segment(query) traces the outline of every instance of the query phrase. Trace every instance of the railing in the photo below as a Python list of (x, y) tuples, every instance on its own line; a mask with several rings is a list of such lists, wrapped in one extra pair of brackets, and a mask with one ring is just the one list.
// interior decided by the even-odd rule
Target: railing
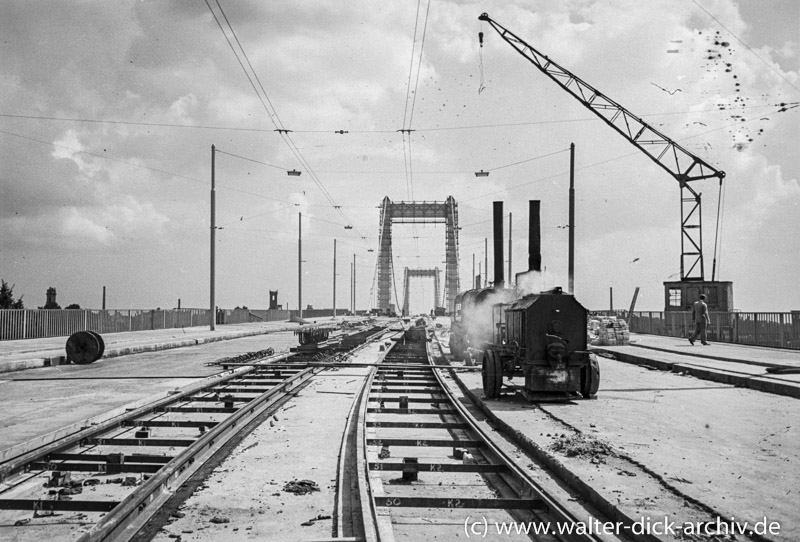
[[(800, 349), (800, 311), (793, 311), (788, 313), (724, 312), (710, 312), (711, 322), (707, 329), (708, 340), (718, 342), (796, 349)], [(667, 312), (633, 312), (629, 322), (631, 332), (676, 337), (688, 337), (694, 329), (691, 312), (669, 311)]]
[[(260, 322), (268, 322), (286, 320), (296, 316), (300, 316), (300, 311), (296, 310), (288, 310), (270, 309), (262, 310), (240, 309), (226, 309), (217, 311), (217, 324), (230, 324)], [(333, 316), (333, 309), (307, 309), (302, 311), (302, 318), (306, 320), (312, 320), (316, 318), (329, 317)], [(337, 315), (344, 315), (348, 311), (341, 309), (337, 309)]]
[(177, 328), (210, 325), (209, 309), (135, 310), (15, 310), (0, 310), (0, 340), (6, 340), (64, 336), (80, 331), (88, 330), (103, 333)]
[[(95, 331), (99, 333), (107, 333), (205, 326), (210, 325), (209, 309), (123, 310), (38, 310), (16, 309), (0, 310), (0, 340), (8, 340), (66, 336), (79, 331)], [(299, 315), (299, 311), (270, 309), (264, 310), (234, 309), (217, 309), (216, 324), (233, 324), (257, 322), (268, 322), (286, 320)], [(305, 320), (333, 316), (333, 309), (306, 309), (302, 315)], [(344, 315), (346, 311), (338, 308), (337, 314)]]

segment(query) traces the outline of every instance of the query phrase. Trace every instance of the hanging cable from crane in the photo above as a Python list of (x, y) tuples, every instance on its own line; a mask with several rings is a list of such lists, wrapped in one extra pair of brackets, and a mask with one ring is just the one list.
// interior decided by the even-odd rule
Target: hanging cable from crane
[(712, 269), (712, 282), (716, 280), (716, 272), (719, 267), (721, 267), (721, 263), (718, 265), (718, 261), (721, 262), (721, 228), (722, 230), (724, 206), (725, 188), (720, 178), (717, 213), (715, 237), (714, 255)]
[[(725, 174), (662, 133), (657, 129), (536, 49), (484, 13), (479, 16), (479, 20), (487, 23), (510, 45), (544, 74), (569, 93), (581, 103), (678, 181), (681, 191), (681, 248), (680, 275), (682, 281), (704, 281), (704, 262), (702, 244), (701, 194), (692, 187), (691, 182), (717, 177), (721, 184)], [(718, 242), (715, 238), (715, 251)]]
[(483, 51), (483, 43), (484, 33), (481, 31), (478, 32), (479, 44), (479, 61), (480, 81), (479, 83), (478, 94), (481, 94), (482, 91), (485, 90), (484, 81)]

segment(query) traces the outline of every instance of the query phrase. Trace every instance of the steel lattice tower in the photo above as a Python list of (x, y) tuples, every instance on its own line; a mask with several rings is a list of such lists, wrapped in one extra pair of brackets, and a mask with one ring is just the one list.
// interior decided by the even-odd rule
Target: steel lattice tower
[(404, 293), (403, 301), (402, 316), (408, 316), (410, 313), (410, 278), (434, 278), (434, 308), (440, 308), (442, 300), (440, 296), (440, 271), (438, 267), (431, 269), (409, 269), (407, 266), (404, 271), (404, 285), (403, 289)]
[(444, 223), (446, 227), (445, 238), (445, 306), (448, 313), (454, 312), (455, 298), (460, 288), (458, 262), (458, 212), (456, 200), (451, 195), (443, 202), (392, 202), (387, 195), (381, 203), (379, 242), (379, 255), (377, 265), (377, 308), (382, 312), (387, 312), (391, 304), (393, 281), (392, 246), (392, 226), (395, 222), (402, 223)]

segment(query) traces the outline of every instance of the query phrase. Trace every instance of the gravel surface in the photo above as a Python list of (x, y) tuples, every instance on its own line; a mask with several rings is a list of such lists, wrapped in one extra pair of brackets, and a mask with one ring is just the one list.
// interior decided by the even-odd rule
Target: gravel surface
[[(725, 520), (754, 523), (766, 519), (780, 524), (780, 533), (765, 538), (786, 541), (800, 539), (800, 511), (796, 504), (800, 433), (800, 416), (795, 399), (709, 382), (686, 376), (647, 369), (601, 358), (601, 383), (597, 399), (533, 405), (517, 397), (485, 402), (498, 417), (514, 427), (634, 519), (667, 517), (678, 524), (714, 519), (717, 512)], [(461, 380), (479, 397), (483, 396), (480, 375), (460, 374)]]
[(271, 347), (278, 353), (298, 344), (293, 332), (282, 332), (156, 352), (111, 358), (88, 365), (67, 365), (4, 373), (0, 381), (0, 448), (5, 449), (71, 424), (132, 403), (163, 396), (170, 391), (221, 371), (221, 367), (206, 365), (218, 359)]

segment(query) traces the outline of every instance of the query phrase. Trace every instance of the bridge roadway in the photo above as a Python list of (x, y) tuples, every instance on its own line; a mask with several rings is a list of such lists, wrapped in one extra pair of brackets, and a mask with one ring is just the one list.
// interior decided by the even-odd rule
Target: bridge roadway
[[(736, 522), (773, 521), (780, 524), (780, 532), (762, 539), (800, 541), (800, 515), (796, 495), (800, 473), (800, 412), (797, 401), (800, 379), (798, 374), (773, 375), (765, 371), (767, 366), (800, 368), (800, 352), (734, 345), (691, 346), (686, 339), (631, 334), (631, 345), (597, 347), (605, 357), (599, 357), (601, 380), (596, 400), (531, 404), (517, 396), (491, 400), (483, 399), (480, 374), (459, 374), (466, 395), (475, 400), (496, 428), (512, 432), (519, 449), (543, 462), (570, 485), (589, 486), (582, 498), (601, 509), (633, 518), (668, 519), (677, 523), (702, 521), (702, 512)], [(726, 536), (686, 538), (700, 540), (734, 540)]]
[[(697, 342), (692, 346), (687, 339), (638, 334), (632, 334), (629, 346), (599, 346), (594, 348), (598, 353), (621, 361), (690, 375), (703, 379), (792, 397), (800, 399), (800, 351), (796, 350), (718, 343), (714, 343), (704, 346)], [(784, 374), (768, 371), (769, 368), (797, 370), (794, 374), (788, 373)]]
[[(483, 400), (479, 373), (456, 373), (464, 397), (474, 399), (493, 427), (511, 429), (523, 465), (535, 458), (547, 467), (528, 466), (539, 477), (548, 469), (577, 487), (583, 485), (580, 501), (632, 518), (667, 518), (675, 522), (707, 520), (715, 514), (741, 521), (779, 521), (780, 533), (765, 540), (800, 540), (800, 511), (795, 507), (800, 457), (800, 413), (795, 405), (800, 374), (774, 375), (766, 372), (767, 366), (800, 367), (800, 352), (734, 345), (692, 346), (682, 339), (633, 334), (631, 346), (602, 346), (600, 391), (596, 400), (533, 405), (510, 395), (494, 401)], [(33, 441), (50, 438), (58, 429), (137, 404), (220, 370), (206, 365), (210, 361), (272, 346), (280, 352), (297, 343), (289, 329), (297, 329), (296, 323), (220, 325), (214, 333), (205, 328), (105, 334), (106, 351), (119, 356), (84, 366), (54, 366), (0, 373), (0, 408), (5, 413), (0, 424), (0, 461), (15, 447), (29, 446)], [(0, 363), (62, 355), (65, 337), (0, 343)], [(302, 428), (313, 422), (298, 419), (296, 437), (300, 447), (315, 448)], [(589, 441), (591, 452), (569, 455), (570, 443)], [(317, 397), (347, 399), (345, 385)], [(283, 521), (269, 512), (270, 530)], [(772, 382), (772, 393), (765, 393), (760, 381)], [(309, 415), (327, 411), (310, 406)], [(197, 345), (159, 353), (154, 350)], [(284, 499), (274, 498), (273, 513)], [(308, 520), (309, 508), (297, 512)], [(325, 511), (321, 500), (316, 501), (317, 511)], [(280, 426), (291, 427), (282, 417)]]
[[(206, 327), (175, 328), (102, 334), (105, 344), (104, 359), (118, 356), (198, 345), (223, 340), (227, 340), (297, 329), (300, 325), (284, 321), (228, 325), (217, 325), (215, 332)], [(65, 364), (65, 346), (67, 337), (50, 337), (46, 338), (0, 341), (0, 373), (34, 368), (55, 366)], [(332, 318), (315, 318), (308, 321), (314, 323), (332, 322)]]
[[(600, 354), (620, 361), (688, 374), (703, 379), (800, 398), (800, 374), (777, 374), (766, 371), (770, 367), (800, 369), (800, 351), (774, 348), (718, 343), (703, 346), (697, 343), (693, 346), (685, 339), (633, 333), (630, 346), (600, 346), (593, 348)], [(183, 347), (297, 329), (299, 325), (287, 322), (270, 322), (249, 324), (219, 325), (214, 332), (205, 327), (114, 333), (104, 334), (105, 348), (104, 358)], [(36, 339), (0, 341), (0, 373), (64, 364), (66, 336)], [(331, 322), (331, 318), (318, 318), (315, 323)]]

